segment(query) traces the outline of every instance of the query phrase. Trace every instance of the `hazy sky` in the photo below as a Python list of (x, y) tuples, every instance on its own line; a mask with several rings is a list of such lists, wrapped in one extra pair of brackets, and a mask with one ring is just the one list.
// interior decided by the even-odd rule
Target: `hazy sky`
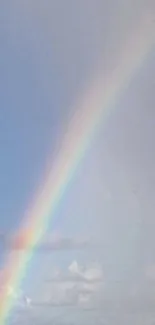
[[(49, 154), (52, 161), (60, 144), (67, 121), (74, 113), (73, 105), (79, 97), (84, 86), (96, 70), (103, 64), (106, 73), (116, 66), (120, 50), (129, 34), (136, 24), (142, 12), (148, 8), (154, 10), (153, 1), (111, 0), (85, 0), (19, 1), (0, 1), (0, 17), (1, 21), (0, 36), (1, 47), (0, 56), (0, 108), (0, 148), (1, 152), (0, 167), (0, 191), (1, 195), (0, 214), (0, 231), (9, 232), (16, 228), (28, 207), (42, 177)], [(121, 97), (108, 121), (99, 130), (77, 173), (75, 180), (67, 192), (58, 210), (57, 222), (54, 229), (48, 229), (67, 237), (92, 237), (98, 244), (90, 252), (61, 252), (37, 257), (25, 285), (34, 297), (43, 295), (45, 278), (50, 276), (55, 268), (61, 269), (65, 272), (74, 260), (91, 270), (94, 263), (96, 270), (102, 269), (105, 281), (113, 286), (116, 281), (128, 281), (137, 270), (136, 261), (138, 255), (138, 263), (147, 257), (152, 258), (151, 248), (155, 247), (154, 234), (154, 202), (155, 180), (154, 162), (155, 158), (154, 132), (155, 122), (155, 97), (154, 93), (155, 83), (155, 53), (153, 48), (140, 70)], [(36, 324), (45, 325), (45, 316), (50, 323), (53, 312), (52, 308), (49, 317), (44, 310)], [(66, 323), (67, 314), (59, 320), (64, 324), (77, 324), (76, 322)], [(22, 324), (31, 324), (29, 316), (24, 316)], [(86, 324), (86, 316), (80, 316), (81, 325)], [(92, 324), (102, 324), (100, 315)], [(68, 296), (68, 289), (64, 289), (64, 297)], [(53, 287), (48, 285), (47, 291), (52, 291)], [(36, 290), (35, 282), (40, 285)], [(36, 273), (38, 265), (40, 272)], [(57, 288), (58, 301), (60, 299)], [(66, 314), (62, 309), (62, 315)]]

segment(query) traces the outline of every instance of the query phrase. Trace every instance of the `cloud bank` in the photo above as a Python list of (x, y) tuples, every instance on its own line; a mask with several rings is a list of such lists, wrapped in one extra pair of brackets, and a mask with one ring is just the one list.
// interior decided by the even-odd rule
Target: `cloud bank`
[[(54, 250), (58, 251), (65, 250), (74, 250), (85, 249), (89, 247), (90, 245), (90, 241), (89, 239), (67, 238), (51, 236), (47, 238), (46, 238), (38, 245), (37, 250), (37, 251), (42, 252), (49, 252)], [(25, 238), (20, 236), (13, 236), (8, 234), (2, 233), (0, 236), (0, 243), (3, 249), (10, 250), (24, 250), (26, 246), (25, 243)]]
[(104, 284), (104, 280), (102, 268), (98, 265), (92, 266), (82, 266), (78, 264), (78, 263), (75, 259), (68, 267), (67, 271), (62, 271), (58, 270), (48, 279), (46, 279), (44, 289), (44, 294), (42, 293), (41, 299), (35, 302), (36, 305), (59, 306), (69, 305), (70, 306), (84, 306), (90, 304), (92, 299), (93, 295), (97, 293), (102, 285)]

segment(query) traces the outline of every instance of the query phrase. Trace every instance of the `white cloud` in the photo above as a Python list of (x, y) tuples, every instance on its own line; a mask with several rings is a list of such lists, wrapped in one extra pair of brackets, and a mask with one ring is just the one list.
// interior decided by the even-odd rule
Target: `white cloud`
[(85, 267), (85, 268), (80, 266), (77, 262), (78, 261), (73, 261), (69, 267), (68, 269), (70, 273), (70, 275), (72, 275), (80, 277), (87, 281), (103, 281), (103, 272), (100, 266), (89, 267)]
[(34, 305), (55, 306), (81, 306), (90, 304), (94, 294), (97, 294), (101, 286), (101, 283), (104, 283), (103, 275), (103, 271), (99, 265), (93, 266), (83, 266), (79, 264), (75, 259), (68, 267), (67, 269), (62, 272), (61, 270), (56, 270), (53, 274), (50, 279), (46, 280), (40, 297), (34, 301)]
[(84, 273), (84, 278), (88, 280), (89, 281), (94, 281), (101, 280), (99, 281), (103, 280), (103, 273), (101, 269), (102, 268), (97, 267), (99, 268), (95, 267), (97, 268), (93, 267), (95, 268), (86, 269)]
[(77, 276), (77, 275), (80, 276), (83, 274), (82, 269), (83, 268), (79, 266), (76, 260), (72, 262), (71, 265), (69, 265), (68, 269), (71, 274)]

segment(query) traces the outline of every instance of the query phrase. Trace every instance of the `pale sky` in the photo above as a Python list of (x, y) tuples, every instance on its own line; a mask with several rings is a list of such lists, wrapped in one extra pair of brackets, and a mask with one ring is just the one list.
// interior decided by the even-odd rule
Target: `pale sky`
[[(153, 46), (145, 61), (121, 96), (110, 116), (97, 132), (90, 148), (81, 163), (73, 182), (65, 194), (57, 212), (55, 227), (50, 226), (49, 233), (54, 232), (65, 238), (90, 238), (91, 246), (87, 249), (58, 251), (34, 256), (26, 277), (21, 287), (32, 299), (32, 309), (18, 309), (10, 324), (41, 325), (57, 324), (78, 325), (103, 324), (103, 318), (108, 317), (108, 324), (114, 324), (112, 316), (106, 316), (102, 308), (105, 295), (114, 297), (129, 289), (131, 283), (135, 290), (135, 282), (145, 274), (145, 268), (155, 263), (154, 252), (155, 245), (154, 234), (154, 198), (155, 186), (154, 155), (155, 99), (155, 49)], [(1, 91), (0, 102), (1, 106), (0, 127), (1, 154), (0, 165), (1, 174), (0, 189), (1, 194), (0, 215), (0, 231), (9, 234), (19, 225), (42, 177), (49, 155), (52, 161), (61, 142), (67, 122), (74, 113), (74, 105), (94, 72), (102, 66), (106, 74), (116, 67), (121, 48), (136, 25), (141, 14), (148, 9), (155, 13), (154, 1), (118, 0), (70, 0), (18, 1), (0, 2), (1, 27), (0, 31), (1, 49), (0, 54), (1, 70), (0, 77)], [(128, 324), (129, 320), (123, 320), (119, 314), (120, 324)], [(4, 253), (1, 248), (1, 265), (3, 265)], [(89, 312), (82, 311), (89, 304)], [(49, 280), (53, 276), (55, 283)], [(56, 303), (59, 307), (55, 308)]]

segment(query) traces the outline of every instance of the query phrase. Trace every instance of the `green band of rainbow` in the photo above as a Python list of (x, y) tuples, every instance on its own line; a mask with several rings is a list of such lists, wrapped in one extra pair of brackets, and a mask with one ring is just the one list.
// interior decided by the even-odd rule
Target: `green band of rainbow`
[[(133, 76), (143, 63), (147, 55), (150, 51), (154, 43), (154, 27), (152, 23), (153, 20), (150, 14), (143, 16), (141, 21), (130, 39), (125, 45), (116, 68), (111, 75), (102, 77), (102, 73), (93, 81), (84, 97), (79, 100), (76, 107), (76, 113), (71, 121), (67, 132), (64, 137), (62, 147), (54, 164), (43, 183), (40, 191), (31, 207), (24, 217), (24, 221), (19, 231), (19, 235), (24, 237), (25, 249), (23, 252), (10, 253), (5, 266), (5, 281), (7, 286), (10, 285), (17, 290), (26, 272), (28, 266), (34, 254), (36, 245), (38, 244), (48, 227), (49, 222), (54, 216), (55, 211), (66, 188), (73, 176), (90, 143), (95, 131), (103, 117), (106, 118), (111, 111), (120, 95), (127, 86)], [(15, 298), (7, 296), (7, 291), (4, 287), (0, 300), (0, 325), (5, 325), (9, 317), (10, 313), (14, 305)]]

